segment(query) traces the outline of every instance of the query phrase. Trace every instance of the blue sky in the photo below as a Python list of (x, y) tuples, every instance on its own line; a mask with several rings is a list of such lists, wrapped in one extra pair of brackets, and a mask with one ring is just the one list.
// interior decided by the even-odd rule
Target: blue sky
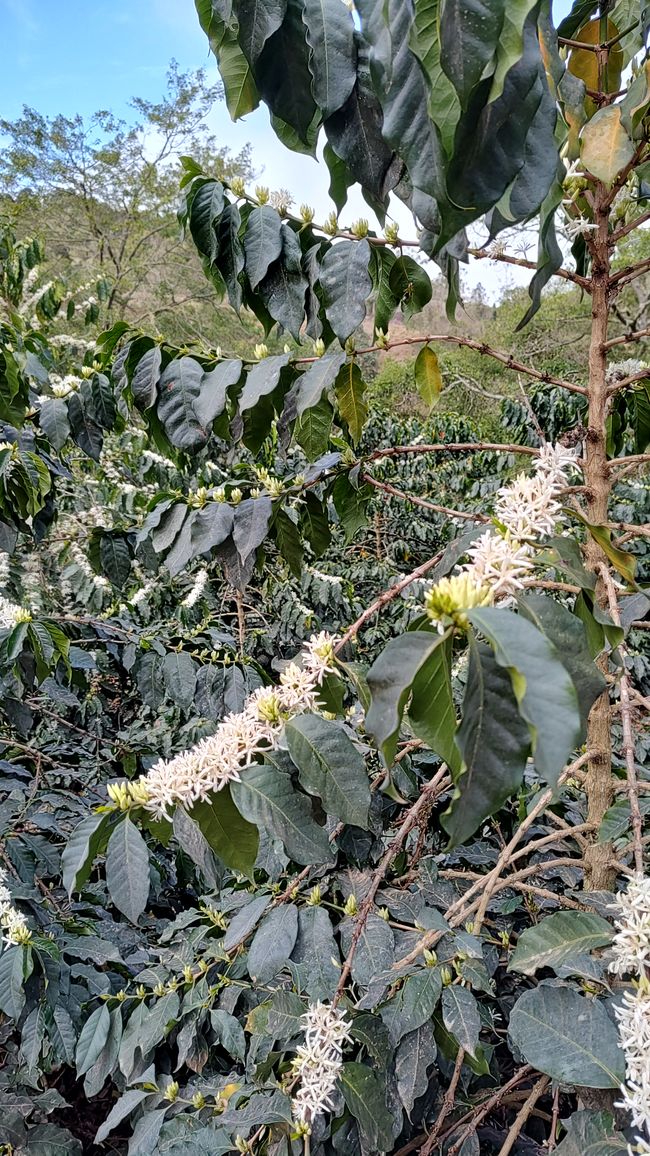
[[(166, 69), (173, 57), (183, 70), (206, 66), (211, 81), (217, 79), (216, 65), (196, 17), (193, 0), (0, 0), (0, 42), (4, 47), (0, 83), (0, 116), (11, 120), (19, 115), (24, 103), (47, 115), (80, 113), (86, 115), (104, 107), (129, 119), (129, 99), (135, 95), (156, 101), (163, 94)], [(218, 103), (211, 114), (210, 126), (220, 143), (238, 152), (246, 142), (252, 143), (254, 164), (265, 184), (291, 189), (297, 200), (313, 204), (321, 220), (329, 211), (327, 169), (311, 159), (286, 152), (274, 136), (264, 107), (236, 125), (231, 122), (223, 103)], [(370, 214), (361, 197), (353, 192), (344, 218)], [(502, 285), (504, 273), (482, 267), (481, 277), (491, 291)], [(395, 215), (406, 236), (410, 226), (408, 213), (400, 206)], [(556, 20), (570, 8), (570, 0), (554, 0)]]

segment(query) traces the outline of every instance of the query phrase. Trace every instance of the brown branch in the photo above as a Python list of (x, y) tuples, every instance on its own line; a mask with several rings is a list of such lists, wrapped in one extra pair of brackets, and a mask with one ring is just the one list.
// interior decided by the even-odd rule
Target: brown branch
[(442, 452), (497, 452), (509, 454), (516, 453), (534, 457), (539, 456), (539, 450), (525, 445), (479, 442), (468, 442), (464, 443), (441, 443), (406, 445), (385, 448), (374, 451), (365, 457), (365, 462), (370, 462), (388, 458), (413, 454), (418, 454)]
[(620, 287), (629, 283), (645, 273), (650, 269), (650, 258), (647, 258), (633, 266), (627, 266), (610, 276), (609, 281), (609, 288)]
[(425, 576), (442, 558), (443, 550), (397, 583), (382, 593), (357, 619), (347, 630), (336, 647), (336, 652), (339, 653), (346, 643), (355, 637), (364, 624), (412, 583)]
[(610, 237), (610, 241), (616, 244), (629, 233), (639, 227), (650, 219), (650, 209), (644, 212), (635, 219), (631, 221), (612, 233)]
[(633, 384), (650, 376), (650, 372), (648, 368), (644, 368), (615, 383), (608, 387), (607, 393), (608, 397), (613, 395)]
[(489, 523), (492, 519), (482, 514), (464, 512), (436, 504), (415, 495), (408, 494), (387, 483), (380, 481), (364, 471), (361, 475), (361, 479), (374, 487), (402, 500), (436, 512), (450, 516), (473, 521)]
[(469, 1119), (469, 1124), (448, 1150), (447, 1156), (458, 1156), (465, 1142), (471, 1134), (475, 1132), (478, 1126), (503, 1099), (524, 1079), (529, 1075), (532, 1069), (529, 1065), (525, 1065), (511, 1077), (509, 1081), (494, 1093), (481, 1105), (467, 1114), (454, 1124), (454, 1130)]
[[(632, 708), (630, 692), (630, 681), (624, 664), (626, 653), (625, 645), (621, 643), (618, 648), (623, 664), (622, 672), (619, 679), (620, 711), (622, 725), (623, 751), (625, 758), (633, 838), (634, 861), (637, 872), (642, 875), (644, 871), (643, 848), (643, 820), (640, 808), (638, 779), (636, 769), (635, 744), (632, 723)], [(620, 627), (621, 623), (619, 603), (616, 588), (607, 566), (603, 563), (599, 569), (607, 594), (611, 617), (615, 624)]]
[(544, 1075), (537, 1081), (519, 1112), (509, 1131), (505, 1141), (501, 1147), (498, 1156), (509, 1156), (520, 1134), (537, 1102), (545, 1092), (550, 1081), (549, 1077)]
[(425, 1143), (420, 1150), (420, 1156), (428, 1156), (437, 1142), (447, 1117), (454, 1107), (455, 1097), (460, 1079), (465, 1052), (460, 1046), (455, 1061), (454, 1069), (450, 1083), (443, 1097), (441, 1109), (434, 1126)]
[[(484, 248), (469, 248), (468, 253), (476, 259), (486, 259), (501, 262), (536, 271), (538, 267), (535, 262), (522, 258), (518, 258), (508, 254)], [(590, 280), (572, 271), (561, 268), (554, 271), (553, 275), (559, 278), (567, 280), (578, 285), (584, 290), (588, 292), (590, 287)]]
[(610, 460), (609, 465), (610, 470), (615, 469), (624, 469), (631, 465), (642, 464), (646, 464), (650, 462), (650, 454), (646, 453), (642, 453), (614, 459)]
[(428, 813), (429, 805), (436, 797), (448, 788), (451, 781), (447, 768), (444, 764), (429, 782), (423, 787), (417, 800), (409, 809), (395, 836), (391, 842), (374, 872), (370, 887), (362, 903), (357, 916), (350, 946), (341, 973), (333, 1001), (333, 1006), (337, 1005), (343, 994), (351, 972), (352, 965), (360, 938), (373, 906), (376, 894), (388, 870), (401, 849), (409, 833), (422, 819), (422, 812)]
[[(641, 340), (646, 338), (650, 338), (650, 328), (640, 330), (632, 331), (609, 340), (604, 344), (603, 349), (608, 350), (616, 346)], [(650, 211), (648, 215), (650, 218)]]

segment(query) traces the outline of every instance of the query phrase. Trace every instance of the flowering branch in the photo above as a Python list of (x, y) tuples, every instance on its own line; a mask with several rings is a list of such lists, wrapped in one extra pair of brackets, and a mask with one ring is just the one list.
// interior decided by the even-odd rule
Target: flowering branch
[[(526, 259), (512, 256), (502, 251), (496, 244), (491, 248), (468, 248), (468, 254), (477, 259), (487, 259), (506, 263), (534, 271), (538, 268), (537, 263)], [(590, 279), (582, 276), (571, 270), (561, 268), (553, 271), (553, 275), (578, 285), (584, 290), (588, 292), (591, 284)]]

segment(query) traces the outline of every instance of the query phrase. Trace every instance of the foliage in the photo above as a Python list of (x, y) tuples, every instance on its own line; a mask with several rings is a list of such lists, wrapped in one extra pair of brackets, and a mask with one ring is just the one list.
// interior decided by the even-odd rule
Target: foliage
[[(30, 300), (40, 245), (7, 229), (2, 239), (1, 433), (3, 774), (0, 993), (4, 1137), (11, 1150), (137, 1153), (447, 1153), (539, 1151), (563, 1129), (559, 1151), (626, 1150), (635, 1133), (609, 1113), (628, 1072), (611, 1008), (612, 892), (625, 871), (642, 869), (649, 744), (636, 722), (648, 692), (645, 537), (648, 370), (642, 362), (607, 367), (607, 302), (636, 279), (609, 258), (645, 212), (647, 66), (636, 58), (629, 98), (593, 102), (594, 83), (618, 91), (622, 71), (640, 52), (640, 32), (622, 33), (618, 4), (605, 21), (607, 68), (591, 73), (589, 12), (581, 1), (561, 52), (541, 6), (358, 4), (358, 21), (338, 2), (199, 2), (199, 14), (218, 57), (230, 111), (241, 116), (263, 98), (286, 145), (311, 150), (324, 124), (335, 199), (356, 179), (380, 212), (392, 190), (410, 203), (422, 228), (418, 244), (446, 267), (453, 301), (464, 226), (488, 211), (491, 233), (541, 210), (541, 264), (532, 288), (533, 308), (558, 259), (550, 221), (559, 203), (557, 141), (573, 156), (579, 147), (574, 125), (588, 123), (587, 176), (563, 175), (564, 221), (581, 220), (570, 294), (591, 293), (588, 381), (575, 350), (499, 348), (470, 336), (418, 334), (413, 378), (427, 416), (388, 415), (369, 404), (366, 376), (393, 340), (395, 313), (408, 321), (433, 298), (429, 275), (392, 228), (380, 239), (362, 221), (345, 231), (261, 187), (252, 196), (234, 174), (209, 175), (202, 159), (184, 158), (182, 222), (214, 290), (257, 318), (271, 342), (286, 330), (295, 344), (228, 357), (208, 340), (177, 344), (121, 319), (82, 347), (55, 339), (66, 291), (62, 283)], [(503, 399), (496, 445), (477, 421), (449, 409), (443, 344), (532, 379), (534, 387)], [(615, 215), (605, 179), (625, 190), (629, 205)], [(570, 292), (550, 297), (553, 326)], [(548, 332), (542, 304), (530, 332)], [(371, 310), (372, 339), (359, 332)]]

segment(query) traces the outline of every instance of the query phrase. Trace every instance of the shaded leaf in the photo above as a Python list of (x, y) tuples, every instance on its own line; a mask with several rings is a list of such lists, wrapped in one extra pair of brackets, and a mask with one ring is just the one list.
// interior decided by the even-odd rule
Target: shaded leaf
[(521, 934), (509, 963), (509, 969), (527, 975), (533, 975), (539, 968), (548, 967), (555, 969), (571, 957), (609, 944), (613, 937), (613, 930), (610, 924), (596, 914), (576, 911), (559, 911), (547, 917), (537, 924), (527, 928)]
[(625, 1077), (624, 1057), (620, 1049), (617, 1027), (598, 1000), (585, 998), (572, 988), (541, 985), (522, 994), (515, 1004), (510, 1017), (509, 1034), (512, 1041), (528, 1062), (538, 1070), (564, 1083), (596, 1088), (619, 1088)]
[(351, 741), (338, 724), (319, 715), (302, 714), (295, 717), (285, 725), (285, 736), (289, 753), (298, 770), (301, 784), (309, 793), (318, 795), (322, 800), (326, 810), (344, 822), (367, 829), (370, 792), (364, 760)]

